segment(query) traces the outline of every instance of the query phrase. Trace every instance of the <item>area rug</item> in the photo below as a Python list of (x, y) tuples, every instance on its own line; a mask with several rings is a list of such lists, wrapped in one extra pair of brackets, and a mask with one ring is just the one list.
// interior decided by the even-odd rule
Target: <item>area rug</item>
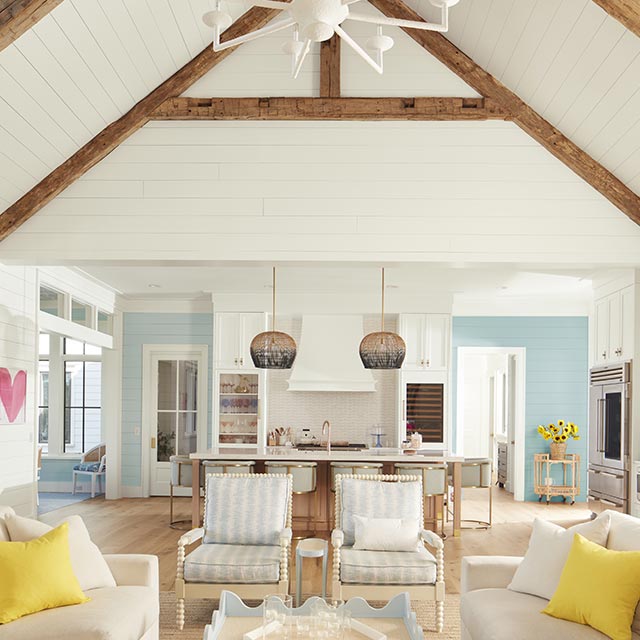
[[(183, 631), (178, 631), (175, 622), (175, 596), (173, 592), (160, 592), (160, 640), (202, 640), (205, 625), (210, 623), (213, 611), (217, 608), (217, 600), (201, 599), (187, 600), (186, 605), (186, 623)], [(434, 604), (430, 602), (415, 602), (413, 606), (418, 620), (425, 632), (425, 639), (454, 640), (460, 640), (459, 605), (459, 595), (448, 595), (445, 605), (445, 617), (444, 632), (438, 635), (434, 630)]]

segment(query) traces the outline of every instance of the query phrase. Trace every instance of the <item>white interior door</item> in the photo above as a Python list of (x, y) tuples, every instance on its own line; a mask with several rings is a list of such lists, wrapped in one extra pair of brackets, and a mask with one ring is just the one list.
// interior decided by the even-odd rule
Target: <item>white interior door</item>
[[(207, 346), (187, 348), (183, 346), (160, 351), (148, 350), (148, 382), (145, 386), (144, 418), (148, 431), (148, 488), (147, 495), (169, 495), (170, 457), (174, 455), (188, 455), (206, 446), (208, 405), (207, 396)], [(189, 495), (189, 490), (183, 490), (184, 495)], [(177, 489), (176, 494), (180, 495), (181, 491)]]

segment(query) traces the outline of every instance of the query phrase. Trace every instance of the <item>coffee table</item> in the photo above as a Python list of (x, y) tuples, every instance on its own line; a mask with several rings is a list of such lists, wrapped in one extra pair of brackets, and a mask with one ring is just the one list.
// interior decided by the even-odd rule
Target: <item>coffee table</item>
[[(384, 607), (377, 609), (372, 607), (362, 598), (353, 598), (343, 605), (351, 611), (352, 618), (361, 621), (373, 629), (385, 634), (389, 640), (424, 640), (422, 628), (418, 625), (415, 614), (411, 609), (408, 593), (401, 593), (390, 600)], [(211, 624), (205, 627), (203, 640), (242, 640), (244, 634), (257, 628), (262, 624), (262, 605), (248, 608), (234, 592), (223, 591), (220, 598), (219, 609), (213, 613)], [(292, 609), (293, 615), (310, 616), (312, 604), (318, 597), (311, 597), (300, 607)], [(360, 632), (352, 631), (345, 635), (345, 640), (366, 640)]]

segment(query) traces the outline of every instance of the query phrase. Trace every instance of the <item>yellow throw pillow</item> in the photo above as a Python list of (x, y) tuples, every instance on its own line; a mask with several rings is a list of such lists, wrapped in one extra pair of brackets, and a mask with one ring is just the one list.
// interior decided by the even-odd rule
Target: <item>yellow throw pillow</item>
[(640, 598), (640, 551), (613, 551), (589, 541), (581, 535), (576, 534), (556, 591), (548, 605), (542, 612), (552, 616), (590, 626), (608, 636), (613, 640), (632, 640), (631, 626), (636, 606)]
[(63, 606), (83, 603), (89, 600), (82, 592), (71, 565), (68, 537), (68, 524), (65, 523), (40, 537), (28, 542), (0, 542), (0, 624), (7, 623), (26, 615), (47, 609)]

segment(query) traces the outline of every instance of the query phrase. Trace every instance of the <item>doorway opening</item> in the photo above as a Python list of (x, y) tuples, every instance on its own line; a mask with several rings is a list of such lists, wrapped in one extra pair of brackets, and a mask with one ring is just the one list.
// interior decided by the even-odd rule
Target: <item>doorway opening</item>
[(521, 347), (458, 347), (457, 399), (456, 408), (456, 433), (459, 452), (466, 457), (490, 458), (495, 472), (501, 470), (505, 475), (504, 487), (518, 501), (524, 500), (525, 452), (525, 367), (526, 349)]

